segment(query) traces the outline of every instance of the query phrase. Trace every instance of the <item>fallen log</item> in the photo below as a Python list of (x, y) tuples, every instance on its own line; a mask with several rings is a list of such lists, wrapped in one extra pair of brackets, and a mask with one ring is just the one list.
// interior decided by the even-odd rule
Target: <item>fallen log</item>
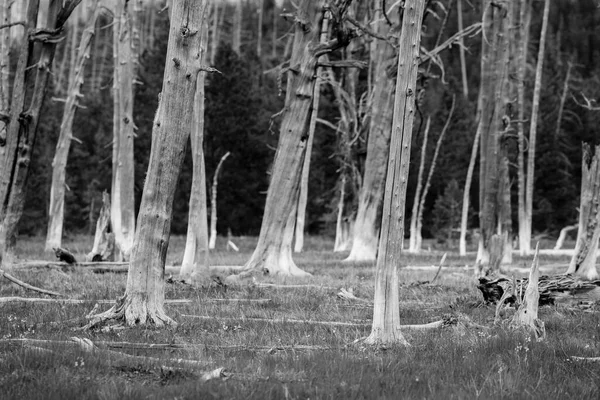
[[(87, 299), (61, 299), (39, 298), (30, 298), (13, 296), (11, 297), (0, 297), (0, 304), (3, 304), (15, 302), (29, 303), (50, 304), (87, 304), (91, 303), (102, 304), (114, 304), (116, 300), (100, 299), (101, 300)], [(216, 303), (238, 303), (267, 304), (273, 301), (270, 299), (262, 299), (214, 298), (209, 298), (207, 299), (166, 299), (164, 304), (171, 305), (178, 305), (207, 302)]]
[(54, 296), (63, 296), (63, 295), (57, 292), (39, 288), (26, 283), (20, 280), (5, 272), (4, 270), (0, 269), (0, 275), (4, 277), (14, 283), (25, 288), (26, 289), (32, 290), (37, 292)]
[[(125, 262), (81, 262), (73, 264), (69, 264), (64, 262), (39, 260), (34, 260), (32, 261), (25, 261), (12, 264), (11, 268), (16, 269), (33, 269), (38, 268), (59, 269), (63, 269), (71, 267), (78, 267), (88, 269), (97, 273), (128, 273), (129, 263)], [(209, 266), (209, 272), (214, 273), (229, 274), (240, 270), (243, 266)], [(181, 266), (165, 266), (165, 274), (178, 275), (180, 271)]]

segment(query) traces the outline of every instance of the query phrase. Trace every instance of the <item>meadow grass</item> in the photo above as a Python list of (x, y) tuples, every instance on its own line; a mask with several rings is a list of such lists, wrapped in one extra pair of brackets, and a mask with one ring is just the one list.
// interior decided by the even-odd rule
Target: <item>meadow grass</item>
[[(452, 327), (437, 330), (405, 333), (411, 347), (376, 348), (352, 343), (370, 333), (370, 328), (247, 321), (248, 317), (370, 323), (373, 307), (338, 299), (336, 288), (353, 288), (355, 295), (369, 301), (373, 298), (374, 263), (343, 264), (345, 254), (331, 253), (332, 241), (321, 237), (309, 237), (304, 252), (294, 257), (299, 265), (315, 276), (300, 282), (289, 278), (285, 283), (310, 283), (317, 287), (289, 289), (249, 286), (222, 288), (167, 284), (166, 299), (194, 299), (190, 305), (166, 305), (167, 313), (179, 323), (177, 327), (160, 329), (148, 327), (103, 331), (74, 331), (83, 324), (94, 303), (73, 305), (8, 303), (0, 305), (0, 387), (1, 399), (200, 399), (207, 398), (248, 399), (339, 399), (386, 398), (429, 399), (600, 398), (600, 363), (571, 361), (570, 356), (600, 356), (600, 315), (597, 308), (589, 311), (556, 307), (542, 307), (539, 316), (546, 323), (547, 339), (538, 343), (502, 325), (493, 326), (494, 307), (483, 304), (471, 271), (460, 267), (473, 262), (473, 257), (462, 258), (450, 253), (444, 270), (433, 286), (418, 283), (432, 279), (435, 271), (401, 270), (400, 313), (403, 324), (429, 323), (449, 314), (462, 316), (491, 329)], [(98, 274), (78, 269), (65, 272), (54, 270), (17, 270), (12, 272), (25, 282), (81, 299), (114, 299), (124, 294), (126, 274)], [(193, 349), (118, 351), (162, 359), (161, 361), (109, 363), (104, 353), (86, 353), (72, 346), (46, 345), (53, 353), (35, 351), (7, 339), (24, 338), (66, 340), (74, 335), (94, 341), (197, 344)], [(226, 238), (219, 238), (216, 251), (211, 254), (212, 264), (242, 265), (249, 257), (257, 238), (233, 238), (241, 252), (225, 251)], [(224, 366), (231, 374), (228, 380), (201, 381), (193, 369), (165, 369), (170, 357), (206, 361), (205, 371)], [(18, 251), (21, 259), (52, 259), (53, 255), (44, 253), (42, 239), (32, 238), (21, 242)], [(436, 265), (442, 256), (438, 250), (420, 255), (405, 255), (401, 265)], [(65, 245), (81, 259), (91, 245), (91, 237), (72, 237)], [(175, 265), (181, 262), (185, 238), (173, 237), (166, 264)], [(2, 279), (0, 296), (40, 297)], [(268, 304), (215, 303), (202, 300), (210, 298), (272, 299)], [(541, 256), (542, 264), (568, 263), (568, 257)], [(185, 315), (213, 316), (213, 320), (192, 319)], [(532, 260), (516, 258), (515, 263), (527, 267)], [(316, 346), (312, 350), (289, 346)]]

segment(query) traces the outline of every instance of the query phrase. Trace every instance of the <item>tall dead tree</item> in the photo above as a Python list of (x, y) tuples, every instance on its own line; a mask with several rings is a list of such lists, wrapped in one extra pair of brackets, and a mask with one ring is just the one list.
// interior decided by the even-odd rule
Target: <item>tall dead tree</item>
[(292, 244), (299, 193), (300, 181), (306, 151), (309, 124), (311, 118), (318, 57), (348, 44), (344, 41), (352, 38), (351, 32), (341, 32), (337, 35), (338, 30), (345, 29), (342, 25), (346, 2), (340, 2), (340, 7), (331, 7), (337, 13), (330, 19), (337, 22), (332, 25), (334, 39), (325, 44), (320, 44), (319, 37), (323, 11), (317, 13), (317, 0), (303, 0), (299, 2), (295, 22), (295, 38), (288, 78), (285, 109), (280, 131), (279, 143), (275, 157), (258, 243), (250, 259), (246, 264), (241, 275), (245, 276), (268, 273), (273, 275), (290, 276), (305, 276), (310, 275), (297, 267), (292, 258)]
[(418, 0), (407, 0), (405, 3), (401, 34), (398, 51), (399, 57), (394, 106), (392, 131), (381, 226), (381, 237), (377, 259), (375, 283), (374, 309), (372, 330), (365, 342), (375, 344), (397, 343), (408, 345), (400, 330), (399, 303), (399, 283), (398, 270), (403, 243), (404, 231), (404, 213), (408, 175), (409, 171), (411, 139), (415, 110), (415, 103), (421, 31), (421, 24), (425, 2)]
[(73, 122), (79, 100), (82, 96), (81, 91), (84, 81), (85, 68), (90, 55), (91, 44), (94, 36), (96, 21), (100, 12), (97, 0), (91, 2), (90, 16), (83, 30), (74, 66), (70, 72), (68, 90), (55, 155), (52, 163), (53, 169), (50, 196), (49, 218), (45, 249), (49, 251), (62, 246), (62, 238), (64, 217), (66, 178), (66, 166), (71, 143), (73, 139)]
[(549, 10), (550, 4), (550, 0), (545, 0), (544, 7), (537, 62), (532, 106), (527, 163), (527, 172), (525, 186), (525, 218), (523, 231), (520, 230), (520, 236), (524, 236), (520, 241), (522, 247), (521, 252), (527, 254), (531, 253), (531, 233), (533, 201), (535, 154), (537, 135), (537, 122), (539, 111), (539, 107), (541, 88), (544, 57)]
[(587, 279), (597, 279), (599, 276), (596, 268), (596, 264), (598, 245), (600, 237), (600, 145), (595, 146), (593, 150), (589, 144), (584, 143), (582, 153), (582, 175), (578, 231), (575, 251), (569, 265), (567, 273), (572, 274), (576, 274)]
[(186, 143), (190, 134), (194, 99), (198, 75), (201, 69), (201, 35), (207, 0), (179, 0), (173, 2), (163, 85), (152, 133), (153, 142), (142, 197), (134, 246), (132, 250), (125, 294), (118, 300), (116, 305), (106, 312), (92, 317), (88, 326), (92, 326), (110, 319), (122, 320), (126, 325), (137, 325), (154, 324), (158, 326), (175, 323), (164, 311), (164, 278), (166, 255), (169, 242), (174, 195), (185, 152)]
[[(10, 28), (0, 29), (0, 147), (6, 142), (6, 134), (8, 118), (10, 107), (10, 91), (9, 87), (10, 63)], [(10, 22), (10, 12), (12, 4), (10, 0), (3, 0), (0, 4), (0, 25), (8, 26)]]
[[(374, 75), (373, 96), (371, 107), (371, 116), (369, 124), (369, 133), (367, 141), (367, 153), (363, 178), (359, 198), (356, 218), (353, 229), (352, 248), (346, 261), (371, 261), (376, 259), (381, 219), (381, 211), (386, 175), (386, 169), (391, 131), (394, 87), (394, 79), (390, 71), (391, 67), (394, 63), (396, 52), (393, 45), (385, 40), (378, 40), (373, 47), (371, 58), (375, 67)], [(375, 32), (382, 37), (388, 37), (390, 29), (381, 10), (375, 10)]]
[(133, 87), (137, 60), (135, 54), (133, 43), (133, 29), (134, 24), (133, 13), (129, 0), (117, 0), (115, 5), (113, 29), (113, 50), (114, 62), (113, 95), (114, 106), (113, 117), (113, 142), (111, 208), (111, 223), (115, 236), (115, 240), (121, 259), (128, 260), (134, 240), (135, 228), (134, 168), (134, 152)]
[[(508, 173), (506, 151), (503, 140), (510, 127), (510, 118), (506, 115), (509, 110), (508, 85), (508, 66), (509, 62), (508, 39), (509, 22), (507, 1), (494, 1), (486, 0), (483, 9), (482, 71), (478, 107), (478, 129), (481, 129), (480, 188), (480, 225), (481, 233), (479, 258), (486, 264), (492, 258), (501, 260), (510, 235), (505, 229), (504, 217), (506, 209), (503, 203), (505, 199), (504, 193), (508, 188)], [(492, 247), (496, 254), (490, 255)]]
[(26, 9), (21, 49), (16, 66), (9, 116), (3, 118), (8, 125), (6, 140), (0, 143), (0, 256), (15, 245), (17, 226), (23, 211), (27, 181), (40, 113), (46, 92), (57, 42), (61, 40), (64, 26), (70, 15), (81, 0), (69, 0), (65, 1), (51, 0), (49, 4), (45, 23), (43, 27), (36, 29), (36, 23), (38, 18), (39, 0), (28, 0)]

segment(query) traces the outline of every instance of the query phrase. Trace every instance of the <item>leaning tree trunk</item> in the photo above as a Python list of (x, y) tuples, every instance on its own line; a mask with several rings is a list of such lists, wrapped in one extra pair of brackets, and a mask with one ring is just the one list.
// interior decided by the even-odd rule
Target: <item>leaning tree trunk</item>
[(527, 220), (524, 227), (529, 230), (523, 232), (524, 238), (522, 239), (523, 247), (522, 252), (529, 254), (531, 251), (531, 240), (532, 210), (534, 182), (535, 155), (537, 123), (541, 88), (544, 57), (550, 0), (545, 0), (544, 7), (543, 18), (538, 55), (535, 80), (530, 129), (529, 136), (527, 164), (527, 172), (525, 188), (525, 217)]
[(399, 281), (398, 274), (404, 234), (404, 215), (407, 179), (409, 172), (411, 139), (415, 109), (416, 82), (419, 60), (421, 25), (425, 2), (417, 0), (406, 0), (398, 52), (399, 56), (391, 140), (384, 199), (381, 235), (376, 270), (373, 323), (371, 333), (366, 342), (375, 344), (397, 343), (408, 345), (400, 330), (399, 305)]
[[(200, 279), (204, 273), (208, 271), (209, 249), (207, 214), (207, 199), (205, 169), (205, 165), (203, 149), (204, 119), (204, 96), (205, 72), (200, 72), (197, 79), (191, 133), (191, 144), (193, 168), (192, 183), (189, 204), (188, 228), (186, 242), (180, 275), (181, 280), (187, 281)], [(203, 23), (202, 28), (202, 46), (201, 63), (204, 64), (206, 57), (206, 47), (208, 31), (208, 23)]]
[(432, 117), (428, 116), (425, 126), (423, 137), (423, 142), (421, 147), (421, 151), (418, 174), (417, 177), (417, 184), (414, 197), (410, 223), (409, 250), (411, 252), (416, 252), (417, 248), (416, 244), (417, 240), (417, 219), (419, 208), (421, 193), (423, 186), (423, 177), (425, 164), (426, 150), (430, 126), (431, 118)]
[[(316, 5), (314, 0), (301, 0), (297, 12), (293, 53), (290, 65), (295, 66), (288, 74), (288, 81), (286, 97), (285, 112), (281, 126), (278, 147), (275, 157), (258, 243), (250, 259), (246, 264), (242, 276), (248, 276), (256, 273), (286, 276), (304, 276), (311, 275), (296, 266), (292, 258), (292, 246), (294, 225), (297, 208), (302, 168), (306, 154), (309, 124), (311, 119), (318, 56), (332, 49), (319, 44), (319, 30), (321, 15), (316, 13)], [(335, 48), (344, 44), (334, 41), (330, 45)]]
[[(57, 43), (61, 37), (61, 33), (68, 18), (81, 0), (51, 1), (47, 13), (45, 28), (36, 29), (39, 5), (39, 0), (28, 0), (26, 18), (24, 22), (24, 35), (15, 73), (10, 113), (8, 117), (8, 128), (5, 143), (0, 144), (0, 256), (15, 244), (17, 226), (23, 211), (27, 179), (42, 105), (46, 93), (48, 81)], [(34, 48), (35, 42), (39, 42), (39, 47)]]
[(224, 162), (230, 154), (229, 150), (221, 158), (214, 173), (212, 185), (211, 190), (211, 209), (210, 230), (209, 249), (215, 249), (216, 245), (217, 231), (217, 199), (218, 179), (220, 171)]
[(583, 147), (582, 174), (579, 219), (579, 226), (575, 251), (567, 271), (568, 274), (576, 274), (587, 279), (597, 279), (599, 275), (596, 268), (597, 251), (600, 235), (600, 145), (595, 146), (593, 153), (590, 145), (584, 142)]
[[(508, 87), (508, 71), (509, 55), (507, 43), (508, 25), (506, 2), (496, 2), (493, 6), (489, 0), (484, 4), (483, 33), (488, 40), (482, 40), (482, 80), (487, 78), (488, 83), (482, 86), (480, 93), (480, 117), (478, 122), (481, 130), (482, 155), (480, 165), (482, 175), (480, 182), (482, 200), (481, 205), (480, 219), (481, 239), (480, 247), (482, 251), (481, 258), (484, 264), (490, 260), (490, 251), (492, 247), (492, 237), (499, 235), (506, 240), (509, 234), (501, 231), (502, 199), (504, 199), (501, 185), (507, 169), (503, 167), (504, 160), (502, 146), (503, 138), (510, 126), (506, 122), (510, 120), (505, 114), (509, 110)], [(503, 252), (504, 246), (493, 245), (494, 249)], [(502, 259), (502, 254), (491, 257)], [(484, 66), (490, 70), (484, 72)]]
[(133, 17), (127, 0), (118, 0), (115, 9), (115, 19), (113, 27), (114, 43), (114, 70), (113, 93), (114, 106), (113, 123), (113, 140), (111, 222), (115, 235), (115, 239), (121, 259), (128, 261), (133, 244), (135, 229), (134, 165), (134, 132), (133, 109), (133, 88), (135, 65), (137, 61), (134, 56), (133, 43)]
[(153, 127), (153, 141), (138, 220), (137, 233), (132, 251), (125, 295), (108, 311), (93, 317), (88, 325), (92, 326), (107, 319), (123, 319), (127, 325), (141, 325), (153, 323), (158, 326), (175, 323), (164, 313), (164, 277), (166, 257), (169, 241), (174, 195), (185, 152), (186, 143), (190, 135), (194, 98), (198, 76), (201, 68), (201, 33), (207, 1), (199, 0), (181, 0), (173, 2), (165, 69), (162, 91)]
[[(388, 69), (393, 62), (396, 53), (394, 47), (386, 41), (379, 40), (374, 50), (375, 80), (373, 88), (373, 96), (363, 183), (360, 191), (357, 214), (353, 230), (352, 248), (345, 261), (372, 261), (376, 259), (381, 219), (381, 211), (386, 175), (386, 169), (389, 147), (392, 122), (394, 79), (388, 75)], [(378, 35), (387, 36), (390, 28), (379, 10), (376, 29)]]
[(90, 56), (90, 50), (95, 28), (95, 24), (101, 9), (97, 6), (99, 0), (93, 0), (91, 4), (91, 15), (84, 28), (76, 58), (75, 67), (70, 72), (68, 92), (62, 119), (56, 151), (52, 165), (53, 169), (50, 196), (49, 218), (45, 249), (50, 252), (54, 248), (60, 248), (62, 241), (66, 179), (66, 167), (71, 141), (73, 137), (73, 122), (79, 100), (82, 96), (81, 91), (84, 80), (85, 67)]

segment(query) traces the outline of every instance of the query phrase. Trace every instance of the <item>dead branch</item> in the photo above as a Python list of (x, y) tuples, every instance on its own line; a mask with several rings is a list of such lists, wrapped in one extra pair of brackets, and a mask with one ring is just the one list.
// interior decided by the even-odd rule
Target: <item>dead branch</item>
[(570, 358), (577, 361), (585, 361), (596, 362), (600, 361), (600, 357), (585, 357), (571, 356)]
[(288, 288), (294, 289), (313, 288), (331, 290), (336, 290), (337, 288), (327, 286), (315, 285), (308, 284), (306, 285), (294, 285), (276, 284), (266, 283), (254, 282), (255, 287), (267, 287), (281, 289), (290, 289)]
[(320, 67), (331, 68), (356, 68), (361, 69), (366, 68), (367, 64), (366, 62), (358, 60), (339, 60), (337, 61), (319, 61), (317, 65)]
[(342, 299), (349, 300), (357, 301), (364, 304), (372, 304), (372, 302), (368, 300), (359, 298), (354, 295), (353, 293), (353, 289), (349, 289), (341, 288), (339, 292), (337, 293), (337, 297)]
[(440, 262), (439, 267), (434, 277), (431, 281), (430, 284), (434, 284), (433, 283), (439, 275), (441, 271), (443, 265), (446, 259), (447, 255), (445, 252)]
[(595, 100), (590, 100), (585, 94), (581, 93), (580, 93), (583, 98), (584, 102), (584, 103), (579, 102), (575, 96), (571, 95), (576, 104), (588, 110), (593, 111), (600, 111), (600, 106), (597, 106), (597, 101)]
[(460, 44), (460, 40), (467, 36), (472, 35), (476, 35), (481, 29), (481, 23), (475, 23), (466, 28), (462, 31), (458, 32), (452, 36), (444, 42), (433, 49), (429, 51), (422, 49), (425, 54), (421, 56), (420, 61), (421, 64), (424, 63), (437, 56), (440, 52), (456, 43)]
[(55, 292), (39, 288), (36, 287), (28, 284), (20, 280), (5, 272), (4, 270), (0, 269), (0, 275), (4, 276), (5, 278), (18, 285), (27, 289), (46, 294), (54, 296), (63, 296), (63, 295), (57, 292)]

